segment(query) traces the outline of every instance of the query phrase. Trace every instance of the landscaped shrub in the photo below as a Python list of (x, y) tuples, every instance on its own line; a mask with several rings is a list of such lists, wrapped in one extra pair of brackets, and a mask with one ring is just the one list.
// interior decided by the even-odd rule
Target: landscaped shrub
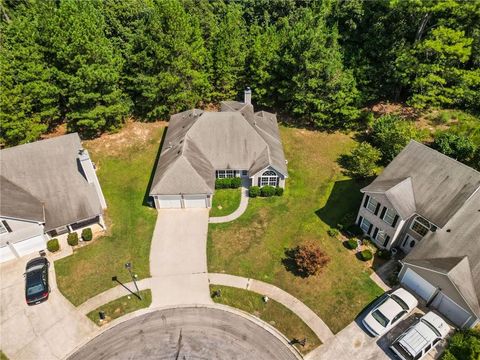
[(84, 241), (88, 241), (92, 240), (93, 236), (93, 234), (91, 228), (86, 228), (82, 230), (82, 232), (81, 236)]
[(216, 179), (215, 184), (215, 188), (217, 189), (221, 189), (230, 188), (231, 186), (231, 179), (229, 178), (226, 178), (222, 179)]
[(260, 195), (263, 197), (270, 197), (275, 195), (276, 194), (276, 190), (275, 187), (271, 186), (264, 186), (260, 188)]
[(330, 228), (327, 232), (330, 237), (337, 237), (339, 233), (339, 230), (335, 228)]
[(347, 232), (353, 235), (354, 236), (361, 236), (363, 235), (363, 231), (358, 225), (354, 224), (353, 224), (349, 226), (348, 225)]
[(372, 259), (373, 257), (373, 255), (371, 251), (367, 249), (360, 252), (360, 256), (363, 261), (367, 261)]
[(449, 339), (447, 347), (441, 359), (444, 360), (475, 360), (480, 358), (480, 329), (471, 329), (457, 332)]
[(380, 249), (376, 252), (376, 256), (377, 256), (382, 259), (387, 260), (389, 260), (391, 257), (391, 252), (385, 249)]
[(50, 252), (55, 252), (59, 250), (60, 248), (59, 242), (57, 238), (56, 238), (49, 240), (47, 243), (47, 250)]
[(275, 190), (275, 195), (278, 196), (282, 196), (284, 192), (284, 188), (280, 187), (276, 187)]
[(78, 234), (75, 232), (73, 232), (68, 234), (67, 241), (70, 246), (74, 246), (78, 245)]
[(326, 266), (330, 259), (315, 242), (308, 242), (298, 246), (294, 249), (292, 253), (295, 264), (298, 272), (301, 276), (306, 277), (316, 274), (322, 268)]
[(260, 187), (256, 186), (250, 186), (249, 189), (249, 197), (254, 198), (260, 195)]
[(231, 181), (230, 188), (235, 188), (235, 189), (240, 187), (242, 183), (242, 182), (241, 178), (237, 177), (233, 178), (231, 178)]
[(358, 243), (356, 239), (349, 239), (346, 243), (347, 247), (350, 249), (356, 249), (358, 247)]

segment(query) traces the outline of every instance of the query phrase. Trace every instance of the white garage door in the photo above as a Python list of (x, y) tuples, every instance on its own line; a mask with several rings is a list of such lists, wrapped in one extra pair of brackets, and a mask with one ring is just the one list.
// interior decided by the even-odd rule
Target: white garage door
[(44, 239), (43, 235), (38, 235), (38, 236), (25, 240), (12, 244), (19, 256), (23, 256), (37, 251), (44, 250), (46, 247), (46, 243)]
[(185, 196), (184, 199), (185, 208), (205, 208), (207, 207), (206, 202), (206, 196), (204, 195), (199, 195), (197, 196)]
[(160, 208), (181, 208), (181, 198), (179, 197), (174, 197), (170, 198), (164, 198), (158, 199), (158, 204)]
[(441, 313), (455, 324), (460, 327), (464, 325), (471, 316), (468, 312), (458, 305), (452, 300), (441, 292), (435, 300), (433, 304), (438, 310)]
[(8, 245), (6, 246), (0, 247), (0, 262), (4, 262), (15, 258), (15, 256), (13, 252), (11, 250)]
[(436, 290), (437, 289), (411, 269), (407, 269), (401, 281), (401, 283), (408, 287), (425, 300), (429, 300)]

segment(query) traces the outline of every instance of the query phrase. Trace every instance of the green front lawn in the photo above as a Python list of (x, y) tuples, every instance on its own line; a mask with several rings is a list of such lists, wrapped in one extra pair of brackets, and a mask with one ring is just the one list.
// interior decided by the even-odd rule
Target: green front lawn
[(220, 303), (234, 307), (250, 313), (268, 323), (277, 329), (290, 340), (296, 339), (299, 340), (306, 338), (307, 340), (305, 346), (295, 345), (298, 350), (305, 354), (319, 346), (321, 342), (311, 329), (295, 314), (281, 304), (271, 299), (266, 303), (263, 301), (262, 296), (251, 291), (229, 287), (221, 286), (210, 286), (211, 293), (216, 290), (221, 290), (221, 296), (212, 298), (215, 302)]
[[(343, 175), (336, 161), (340, 154), (348, 152), (355, 144), (351, 137), (343, 134), (329, 134), (299, 129), (280, 127), (289, 170), (289, 177), (283, 197), (261, 198), (250, 199), (249, 207), (242, 217), (231, 223), (209, 224), (208, 259), (210, 272), (223, 272), (253, 278), (274, 284), (297, 297), (318, 314), (334, 332), (338, 332), (354, 319), (363, 307), (383, 292), (369, 277), (371, 270), (362, 262), (358, 261), (345, 249), (340, 241), (327, 235), (328, 227), (341, 223), (353, 222), (361, 201), (360, 184)], [(329, 256), (331, 260), (327, 267), (318, 275), (304, 279), (293, 275), (282, 263), (286, 250), (308, 240), (315, 240)]]
[[(79, 249), (72, 255), (55, 262), (55, 267), (59, 289), (74, 305), (78, 305), (90, 298), (116, 285), (111, 279), (115, 274), (124, 283), (132, 280), (123, 265), (127, 262), (132, 262), (134, 272), (141, 278), (149, 277), (149, 259), (150, 245), (157, 214), (156, 210), (144, 205), (144, 199), (148, 191), (149, 184), (164, 127), (155, 126), (148, 134), (137, 138), (135, 132), (129, 133), (130, 126), (118, 134), (111, 135), (112, 139), (99, 139), (84, 143), (98, 168), (97, 174), (108, 205), (107, 216), (108, 231), (106, 235)], [(116, 141), (116, 136), (122, 136), (124, 141)]]
[[(151, 304), (152, 301), (151, 290), (147, 289), (139, 292), (141, 300), (133, 295), (128, 295), (112, 301), (104, 305), (103, 305), (87, 314), (88, 317), (99, 326), (103, 325), (115, 319), (132, 312), (144, 308), (148, 308)], [(101, 321), (99, 317), (99, 312), (104, 310), (105, 314), (105, 320)]]
[(209, 216), (212, 217), (226, 216), (232, 213), (239, 207), (241, 199), (241, 189), (216, 189), (213, 197), (213, 201)]

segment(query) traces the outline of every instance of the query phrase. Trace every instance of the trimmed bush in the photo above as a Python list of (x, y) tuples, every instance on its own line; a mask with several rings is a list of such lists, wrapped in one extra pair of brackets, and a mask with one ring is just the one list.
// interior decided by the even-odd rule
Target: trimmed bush
[(284, 188), (280, 187), (276, 187), (275, 190), (275, 195), (278, 196), (282, 196), (284, 192)]
[(82, 230), (82, 232), (81, 236), (84, 241), (91, 241), (93, 237), (93, 234), (91, 228), (86, 228)]
[(339, 233), (339, 230), (334, 228), (330, 228), (327, 232), (330, 237), (337, 237)]
[(242, 180), (238, 177), (233, 177), (235, 178), (228, 178), (216, 179), (215, 182), (215, 188), (218, 189), (239, 188), (241, 185)]
[(387, 260), (389, 260), (391, 257), (391, 252), (385, 249), (380, 249), (376, 252), (376, 256), (377, 256), (382, 259)]
[(270, 197), (275, 195), (276, 194), (276, 190), (275, 187), (269, 186), (264, 186), (260, 188), (260, 195), (263, 197)]
[(73, 232), (68, 234), (67, 241), (70, 246), (74, 246), (78, 245), (78, 234), (75, 232)]
[(371, 251), (369, 250), (364, 250), (360, 252), (360, 256), (363, 261), (367, 261), (372, 259), (373, 257), (373, 255)]
[(260, 188), (257, 186), (250, 186), (249, 189), (249, 197), (254, 198), (260, 195)]
[(57, 238), (56, 238), (49, 240), (47, 243), (47, 250), (52, 253), (58, 251), (60, 248), (59, 242)]
[(234, 177), (236, 178), (231, 178), (231, 182), (230, 187), (235, 189), (240, 187), (242, 183), (242, 179), (238, 177)]
[(350, 249), (356, 249), (358, 247), (358, 243), (356, 239), (349, 239), (346, 243), (347, 247)]

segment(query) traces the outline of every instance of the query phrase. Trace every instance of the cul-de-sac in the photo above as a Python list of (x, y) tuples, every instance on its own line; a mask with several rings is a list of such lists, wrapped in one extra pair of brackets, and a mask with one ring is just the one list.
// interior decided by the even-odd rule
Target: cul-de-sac
[(247, 360), (479, 360), (480, 353), (480, 1), (442, 0), (317, 0), (301, 1), (279, 0), (0, 0), (0, 326), (0, 360), (96, 360), (100, 359)]

